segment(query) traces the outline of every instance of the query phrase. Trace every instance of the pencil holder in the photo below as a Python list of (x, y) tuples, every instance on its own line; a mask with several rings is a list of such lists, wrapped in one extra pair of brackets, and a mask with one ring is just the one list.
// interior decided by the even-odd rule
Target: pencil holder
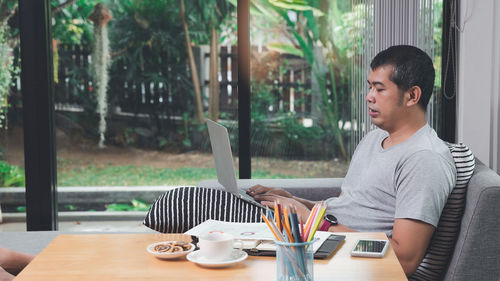
[(277, 280), (280, 281), (310, 281), (314, 280), (313, 267), (313, 261), (314, 257), (313, 244), (318, 239), (315, 239), (309, 242), (299, 243), (291, 243), (275, 241), (276, 246)]

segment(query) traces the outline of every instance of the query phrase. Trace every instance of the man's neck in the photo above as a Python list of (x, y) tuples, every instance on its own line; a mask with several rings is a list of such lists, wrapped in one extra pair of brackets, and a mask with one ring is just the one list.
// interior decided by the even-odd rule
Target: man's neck
[(403, 125), (396, 129), (392, 130), (388, 130), (389, 136), (383, 141), (382, 146), (385, 150), (391, 147), (404, 142), (412, 136), (427, 123), (425, 118), (417, 120), (415, 118), (413, 122), (407, 122), (403, 123)]

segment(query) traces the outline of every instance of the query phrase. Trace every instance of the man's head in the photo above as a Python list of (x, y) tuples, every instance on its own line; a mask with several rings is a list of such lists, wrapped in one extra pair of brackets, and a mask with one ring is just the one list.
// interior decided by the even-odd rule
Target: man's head
[(373, 60), (371, 64), (371, 70), (368, 79), (370, 90), (366, 97), (368, 104), (369, 113), (372, 123), (380, 128), (392, 133), (404, 128), (409, 132), (416, 128), (420, 128), (426, 121), (425, 111), (432, 92), (434, 79), (434, 71), (432, 62), (428, 56), (422, 51), (417, 48), (409, 46), (394, 46), (379, 53)]
[(402, 102), (403, 94), (413, 87), (418, 86), (421, 91), (421, 95), (418, 104), (423, 111), (425, 112), (433, 90), (435, 75), (433, 64), (431, 58), (423, 51), (416, 47), (405, 45), (396, 45), (382, 51), (375, 56), (370, 65), (372, 71), (374, 71), (380, 67), (384, 66), (388, 66), (392, 67), (392, 72), (389, 77), (392, 82), (396, 84), (400, 92), (400, 102)]

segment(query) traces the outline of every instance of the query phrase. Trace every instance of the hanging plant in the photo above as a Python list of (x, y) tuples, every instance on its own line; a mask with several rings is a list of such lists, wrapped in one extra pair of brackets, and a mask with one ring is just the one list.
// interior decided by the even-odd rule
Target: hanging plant
[(1, 27), (0, 30), (0, 128), (7, 128), (7, 120), (6, 118), (8, 106), (8, 99), (7, 99), (12, 82), (13, 60), (12, 50), (7, 43), (5, 36), (7, 32), (7, 27)]
[(106, 126), (107, 104), (107, 86), (109, 78), (108, 75), (108, 69), (110, 64), (109, 43), (106, 25), (112, 17), (111, 15), (101, 3), (100, 3), (95, 6), (93, 11), (89, 18), (94, 24), (94, 37), (92, 57), (92, 63), (93, 73), (95, 78), (97, 91), (97, 102), (98, 106), (97, 111), (100, 117), (98, 131), (99, 129), (99, 147), (104, 147)]

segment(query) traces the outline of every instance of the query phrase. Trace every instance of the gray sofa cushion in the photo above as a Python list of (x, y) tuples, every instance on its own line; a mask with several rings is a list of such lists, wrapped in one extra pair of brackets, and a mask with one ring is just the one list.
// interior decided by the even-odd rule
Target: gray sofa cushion
[(23, 253), (36, 255), (40, 253), (60, 232), (56, 231), (32, 231), (30, 232), (0, 232), (0, 247), (6, 248)]
[(449, 266), (444, 280), (448, 281), (489, 280), (500, 280), (500, 220), (499, 216), (500, 212), (500, 176), (476, 159), (476, 168), (469, 184), (464, 214), (462, 220), (460, 232), (452, 259)]
[[(324, 200), (331, 197), (338, 197), (341, 191), (341, 186), (344, 178), (296, 178), (294, 179), (238, 179), (237, 182), (238, 188), (247, 189), (258, 184), (265, 186), (285, 189), (295, 196), (314, 201)], [(215, 179), (211, 180), (203, 180), (197, 183), (197, 187), (203, 187), (219, 189), (223, 189), (222, 185)]]
[(447, 143), (454, 160), (457, 173), (456, 178), (456, 184), (449, 196), (441, 214), (440, 220), (427, 249), (425, 256), (413, 275), (408, 279), (413, 280), (440, 280), (442, 277), (452, 254), (458, 234), (464, 209), (466, 192), (469, 181), (473, 173), (475, 164), (474, 157), (467, 146), (460, 144), (453, 144)]

